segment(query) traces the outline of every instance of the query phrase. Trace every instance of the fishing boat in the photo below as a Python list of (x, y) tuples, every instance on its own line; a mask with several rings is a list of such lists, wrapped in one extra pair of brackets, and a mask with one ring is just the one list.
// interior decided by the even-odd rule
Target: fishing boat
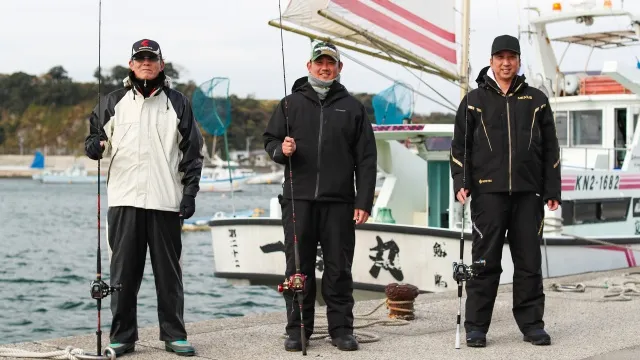
[[(554, 51), (553, 44), (591, 48), (603, 52), (637, 44), (640, 27), (639, 17), (622, 9), (590, 5), (590, 1), (563, 9), (560, 3), (530, 20), (530, 33), (540, 71), (526, 74), (529, 84), (547, 93), (553, 110), (561, 147), (562, 205), (556, 212), (545, 208), (542, 247), (544, 276), (551, 277), (636, 266), (640, 250), (640, 132), (637, 125), (640, 108), (640, 70), (611, 55), (600, 71), (590, 72), (565, 70)], [(374, 124), (379, 166), (386, 175), (369, 221), (357, 227), (352, 273), (356, 292), (380, 293), (391, 282), (411, 283), (426, 292), (443, 292), (455, 287), (451, 264), (459, 259), (460, 237), (464, 237), (464, 260), (468, 264), (471, 258), (471, 227), (468, 202), (463, 206), (454, 200), (449, 167), (449, 153), (453, 124)], [(283, 14), (283, 22), (272, 20), (271, 25), (315, 39), (330, 40), (343, 49), (357, 51), (450, 80), (466, 91), (469, 14), (469, 0), (463, 0), (461, 61), (456, 57), (454, 8), (432, 0), (394, 1), (292, 0)], [(213, 239), (214, 271), (216, 277), (253, 284), (277, 284), (283, 280), (285, 269), (282, 223), (279, 206), (272, 204), (270, 218), (216, 219), (209, 222)], [(512, 283), (513, 267), (508, 244), (505, 238), (500, 283)], [(572, 36), (551, 37), (548, 29), (551, 24), (582, 31)], [(591, 31), (588, 26), (603, 19), (613, 19), (618, 29)], [(320, 280), (323, 270), (322, 252), (319, 247), (316, 264), (316, 277)], [(421, 147), (417, 154), (399, 142), (408, 139)], [(584, 64), (567, 64), (584, 69)], [(451, 68), (459, 65), (460, 71)]]
[(83, 163), (75, 163), (67, 169), (61, 171), (51, 170), (45, 170), (40, 174), (32, 178), (45, 184), (97, 184), (98, 182), (102, 183), (106, 183), (107, 179), (105, 175), (99, 177), (96, 175), (91, 175), (90, 176)]
[(231, 169), (231, 170), (218, 167), (204, 167), (201, 174), (201, 178), (199, 184), (201, 192), (235, 192), (242, 191), (246, 181), (253, 176), (251, 173), (248, 174), (237, 169)]

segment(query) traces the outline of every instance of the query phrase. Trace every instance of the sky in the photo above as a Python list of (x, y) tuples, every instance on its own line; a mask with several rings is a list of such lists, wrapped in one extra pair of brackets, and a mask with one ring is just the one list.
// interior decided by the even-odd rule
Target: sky
[[(278, 0), (159, 0), (147, 1), (125, 0), (102, 0), (101, 66), (106, 69), (118, 65), (127, 66), (133, 42), (148, 37), (159, 42), (166, 60), (172, 62), (180, 71), (180, 82), (192, 80), (199, 84), (218, 76), (230, 78), (230, 93), (243, 97), (250, 94), (259, 99), (280, 99), (284, 93), (280, 30), (267, 24), (269, 20), (278, 18)], [(1, 0), (0, 5), (0, 73), (24, 72), (39, 76), (58, 64), (63, 66), (74, 81), (95, 81), (93, 74), (98, 65), (98, 0)], [(527, 6), (536, 6), (545, 12), (551, 9), (553, 0), (471, 0), (471, 15), (470, 58), (473, 80), (481, 68), (488, 65), (490, 48), (494, 37), (503, 34), (517, 35), (519, 26), (524, 31), (527, 26), (527, 17), (536, 15), (522, 9)], [(307, 75), (306, 65), (310, 47), (308, 38), (284, 31), (284, 55), (288, 93), (296, 78)], [(351, 92), (377, 93), (392, 85), (391, 81), (345, 58), (341, 81)], [(408, 83), (420, 92), (443, 101), (403, 67), (349, 51), (352, 56), (395, 79)], [(460, 88), (441, 79), (423, 74), (423, 79), (457, 106), (460, 100)], [(589, 53), (588, 49), (569, 51), (563, 60), (562, 69), (584, 70), (584, 63)], [(446, 108), (422, 97), (416, 96), (415, 113), (451, 112)], [(604, 60), (611, 56), (611, 52), (601, 54), (595, 50), (589, 61), (589, 70), (599, 70)], [(521, 38), (523, 65), (537, 67), (529, 60), (532, 49), (524, 33)], [(636, 52), (632, 48), (616, 53), (619, 60), (635, 65)], [(628, 0), (624, 2), (624, 9), (640, 14), (640, 1)], [(613, 0), (613, 8), (620, 8), (622, 0)], [(564, 47), (556, 46), (558, 59)], [(563, 5), (566, 9), (572, 1), (564, 0)], [(459, 7), (461, 0), (449, 0)], [(282, 11), (289, 1), (282, 0)], [(594, 0), (600, 7), (603, 0)]]

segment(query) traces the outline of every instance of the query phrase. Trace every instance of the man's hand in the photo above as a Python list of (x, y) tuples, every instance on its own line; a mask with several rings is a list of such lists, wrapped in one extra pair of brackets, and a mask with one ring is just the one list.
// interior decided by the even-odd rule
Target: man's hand
[(180, 218), (183, 219), (189, 219), (195, 212), (195, 197), (190, 195), (184, 195), (180, 205)]
[(559, 205), (559, 201), (554, 199), (550, 199), (547, 201), (547, 205), (549, 209), (549, 210), (553, 211), (557, 210)]
[(461, 189), (457, 192), (456, 196), (457, 200), (462, 204), (464, 204), (469, 194), (469, 190), (467, 189)]
[(369, 217), (369, 213), (363, 210), (359, 209), (355, 209), (353, 219), (357, 225), (365, 223), (368, 219)]
[(106, 141), (99, 141), (98, 143), (97, 138), (86, 150), (87, 155), (90, 159), (95, 160), (101, 159), (105, 148)]
[(286, 136), (282, 145), (282, 151), (283, 155), (289, 157), (295, 152), (296, 148), (295, 140), (293, 138)]

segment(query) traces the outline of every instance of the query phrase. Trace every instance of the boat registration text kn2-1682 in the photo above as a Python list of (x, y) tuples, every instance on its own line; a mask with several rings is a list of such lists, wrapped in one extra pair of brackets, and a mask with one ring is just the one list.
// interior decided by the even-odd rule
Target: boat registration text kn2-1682
[(609, 174), (605, 175), (580, 175), (576, 177), (575, 187), (575, 191), (587, 191), (610, 190), (619, 190), (619, 185), (620, 179), (619, 175), (615, 174)]

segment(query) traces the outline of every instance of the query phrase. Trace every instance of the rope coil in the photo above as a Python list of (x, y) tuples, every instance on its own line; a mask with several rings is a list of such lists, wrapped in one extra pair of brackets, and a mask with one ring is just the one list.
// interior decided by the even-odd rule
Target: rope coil
[[(396, 317), (392, 315), (388, 315), (389, 319), (385, 319), (381, 317), (370, 317), (381, 308), (386, 305), (386, 309), (410, 313), (413, 317), (413, 306), (414, 300), (394, 301), (387, 298), (379, 303), (374, 309), (364, 314), (358, 314), (354, 315), (354, 319), (359, 320), (370, 320), (367, 323), (354, 325), (354, 335), (359, 343), (370, 343), (380, 341), (381, 337), (374, 333), (362, 331), (355, 331), (357, 329), (362, 329), (372, 327), (376, 325), (387, 326), (402, 326), (410, 324), (409, 320)], [(325, 339), (326, 342), (330, 342), (331, 338), (329, 334), (327, 323), (319, 326), (314, 326), (314, 333), (309, 340), (318, 340)], [(399, 305), (401, 304), (411, 304), (411, 309), (398, 308), (391, 305)], [(326, 318), (326, 314), (318, 314), (317, 317)], [(286, 333), (282, 338), (287, 338)]]
[(0, 348), (0, 357), (24, 358), (41, 359), (77, 360), (116, 360), (115, 352), (110, 348), (105, 349), (105, 355), (101, 356), (91, 355), (85, 354), (84, 350), (79, 348), (75, 348), (71, 346), (67, 346), (64, 350), (59, 350), (48, 352), (42, 352), (42, 353), (15, 348)]
[(623, 279), (613, 280), (609, 279), (605, 280), (603, 284), (587, 284), (583, 283), (567, 284), (552, 283), (550, 289), (556, 292), (567, 292), (586, 293), (586, 288), (601, 289), (606, 289), (601, 299), (604, 301), (631, 301), (633, 296), (640, 296), (640, 289), (636, 286), (640, 284), (640, 278), (632, 276), (640, 274), (636, 272), (622, 274)]

